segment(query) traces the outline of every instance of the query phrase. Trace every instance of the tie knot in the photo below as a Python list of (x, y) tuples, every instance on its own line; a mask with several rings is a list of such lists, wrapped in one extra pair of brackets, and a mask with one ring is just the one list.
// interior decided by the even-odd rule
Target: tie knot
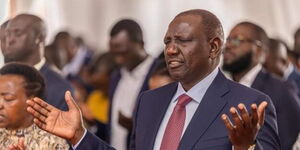
[(183, 107), (187, 105), (192, 99), (187, 95), (186, 94), (182, 94), (178, 99), (178, 101), (177, 105), (183, 106)]

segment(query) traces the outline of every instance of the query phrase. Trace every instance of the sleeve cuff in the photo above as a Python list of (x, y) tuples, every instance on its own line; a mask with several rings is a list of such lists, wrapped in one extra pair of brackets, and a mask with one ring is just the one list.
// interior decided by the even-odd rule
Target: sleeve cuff
[(83, 136), (81, 138), (77, 144), (73, 145), (71, 145), (73, 150), (77, 150), (76, 149), (86, 135), (87, 134), (87, 130), (85, 128)]

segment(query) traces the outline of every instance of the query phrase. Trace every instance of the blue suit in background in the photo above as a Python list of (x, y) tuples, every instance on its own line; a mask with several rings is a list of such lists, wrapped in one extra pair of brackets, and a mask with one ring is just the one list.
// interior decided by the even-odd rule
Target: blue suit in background
[(291, 84), (280, 80), (275, 78), (270, 74), (264, 71), (260, 71), (253, 83), (251, 87), (260, 91), (266, 94), (271, 98), (276, 109), (277, 114), (278, 126), (280, 141), (283, 150), (291, 150), (293, 145), (295, 142), (300, 131), (300, 110), (299, 99), (297, 95), (296, 90), (292, 88)]
[(295, 87), (296, 85), (298, 92), (297, 90), (298, 94), (297, 92), (299, 99), (300, 97), (300, 74), (298, 70), (297, 71), (295, 67), (293, 67), (293, 70), (289, 76), (288, 75), (287, 81), (291, 82), (291, 83), (295, 84)]
[[(256, 141), (256, 150), (276, 150), (280, 147), (274, 106), (269, 97), (262, 93), (229, 80), (219, 71), (219, 72), (205, 94), (183, 136), (179, 145), (179, 150), (231, 150), (232, 146), (229, 140), (227, 130), (221, 118), (221, 114), (225, 113), (229, 115), (229, 110), (231, 106), (236, 106), (240, 103), (244, 103), (248, 108), (253, 103), (259, 104), (263, 101), (267, 101), (268, 105), (266, 109), (265, 123), (259, 132)], [(151, 91), (144, 92), (140, 95), (135, 115), (133, 132), (131, 138), (130, 150), (152, 150), (154, 145), (157, 133), (166, 111), (173, 96), (177, 89), (178, 83), (173, 83)], [(113, 148), (105, 144), (93, 135), (88, 132), (79, 145), (76, 150), (111, 150)]]
[(68, 108), (66, 103), (65, 100), (65, 92), (68, 90), (72, 92), (73, 92), (73, 88), (72, 88), (70, 83), (60, 75), (56, 72), (51, 69), (47, 64), (44, 64), (40, 71), (43, 76), (45, 80), (46, 86), (46, 102), (62, 110), (69, 110), (66, 108)]

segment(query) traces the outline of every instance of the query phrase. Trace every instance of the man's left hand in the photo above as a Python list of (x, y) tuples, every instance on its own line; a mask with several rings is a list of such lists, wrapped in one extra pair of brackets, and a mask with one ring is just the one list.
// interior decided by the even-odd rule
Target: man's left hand
[(231, 107), (230, 109), (230, 113), (234, 122), (234, 124), (230, 121), (229, 117), (225, 114), (222, 115), (222, 119), (228, 131), (228, 135), (231, 142), (235, 150), (247, 150), (251, 145), (255, 144), (256, 137), (258, 133), (258, 132), (263, 125), (265, 116), (265, 110), (268, 104), (265, 100), (257, 107), (256, 103), (251, 105), (252, 112), (253, 113), (249, 114), (244, 104), (239, 104), (238, 107), (239, 113), (235, 107)]

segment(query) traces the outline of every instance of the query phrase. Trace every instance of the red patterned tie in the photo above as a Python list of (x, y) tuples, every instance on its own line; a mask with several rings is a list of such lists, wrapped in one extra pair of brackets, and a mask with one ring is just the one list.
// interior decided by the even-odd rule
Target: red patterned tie
[(192, 100), (188, 95), (184, 94), (178, 98), (178, 101), (173, 111), (166, 127), (162, 141), (160, 148), (160, 150), (177, 150), (181, 137), (183, 131), (186, 115), (186, 111), (185, 106)]

